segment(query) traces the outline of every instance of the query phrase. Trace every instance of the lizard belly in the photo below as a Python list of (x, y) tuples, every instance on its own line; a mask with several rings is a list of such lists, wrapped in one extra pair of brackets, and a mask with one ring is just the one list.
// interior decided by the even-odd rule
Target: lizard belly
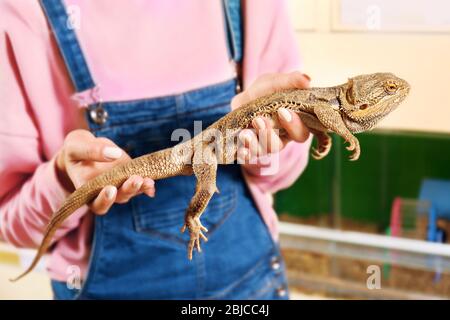
[(299, 111), (301, 112), (297, 112), (301, 119), (304, 124), (309, 128), (318, 131), (327, 132), (328, 130), (319, 120), (316, 115), (307, 112)]

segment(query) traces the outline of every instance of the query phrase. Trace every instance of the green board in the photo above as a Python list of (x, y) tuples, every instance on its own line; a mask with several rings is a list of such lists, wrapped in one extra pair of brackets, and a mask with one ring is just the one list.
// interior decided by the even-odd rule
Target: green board
[(343, 146), (343, 140), (337, 136), (332, 137), (334, 146), (328, 157), (322, 160), (318, 161), (311, 158), (306, 170), (295, 183), (288, 189), (278, 192), (275, 197), (275, 205), (278, 213), (285, 213), (295, 216), (305, 217), (328, 214), (363, 222), (377, 223), (383, 229), (389, 224), (391, 207), (393, 199), (398, 196), (405, 198), (417, 198), (423, 179), (427, 178), (450, 179), (450, 135), (442, 134), (389, 131), (375, 131), (358, 135), (361, 144), (362, 152), (360, 159), (355, 162), (348, 161), (348, 153)]

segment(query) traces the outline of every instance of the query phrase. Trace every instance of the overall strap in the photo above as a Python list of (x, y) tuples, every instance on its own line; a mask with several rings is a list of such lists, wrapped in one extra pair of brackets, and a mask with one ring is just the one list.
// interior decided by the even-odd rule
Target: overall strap
[[(96, 87), (73, 27), (70, 22), (70, 18), (67, 13), (63, 0), (40, 0), (41, 5), (53, 30), (54, 35), (77, 93)], [(243, 38), (242, 15), (242, 9), (241, 0), (223, 0), (223, 4), (226, 23), (226, 29), (228, 44), (228, 48), (231, 60), (236, 64), (239, 81), (241, 76), (240, 72), (243, 55)]]
[(241, 66), (243, 58), (243, 29), (242, 6), (241, 0), (223, 0), (223, 6), (226, 25), (226, 32), (228, 45), (228, 49), (230, 58), (236, 66), (237, 77), (238, 83), (238, 92), (241, 88), (242, 78), (242, 68)]
[(227, 26), (226, 27), (227, 33), (228, 45), (230, 56), (236, 63), (240, 63), (242, 61), (243, 53), (243, 37), (242, 16), (241, 12), (242, 12), (241, 0), (223, 0), (225, 14)]
[(70, 17), (67, 13), (63, 0), (40, 0), (41, 5), (52, 29), (60, 51), (62, 55), (74, 86), (77, 93), (83, 92), (96, 86), (92, 76), (75, 33), (74, 28), (70, 21)]

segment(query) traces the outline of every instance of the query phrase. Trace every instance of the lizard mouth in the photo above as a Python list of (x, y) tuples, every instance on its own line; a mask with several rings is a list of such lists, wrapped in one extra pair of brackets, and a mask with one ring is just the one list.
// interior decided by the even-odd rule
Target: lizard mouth
[(401, 104), (408, 94), (409, 92), (409, 87), (404, 87), (398, 95), (390, 97), (382, 103), (378, 105), (374, 105), (370, 106), (368, 104), (364, 104), (360, 105), (356, 111), (350, 112), (347, 116), (352, 119), (357, 121), (362, 119), (367, 120), (373, 120), (380, 119), (387, 115)]

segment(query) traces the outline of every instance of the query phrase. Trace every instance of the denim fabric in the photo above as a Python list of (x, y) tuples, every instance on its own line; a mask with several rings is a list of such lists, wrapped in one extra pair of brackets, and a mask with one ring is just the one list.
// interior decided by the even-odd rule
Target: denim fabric
[[(277, 289), (287, 285), (278, 247), (273, 241), (253, 202), (242, 176), (239, 165), (219, 166), (217, 181), (220, 194), (215, 194), (201, 219), (208, 230), (209, 241), (203, 245), (203, 253), (195, 252), (193, 260), (189, 261), (186, 256), (186, 247), (189, 235), (179, 233), (185, 211), (195, 187), (195, 177), (179, 176), (156, 182), (157, 196), (153, 199), (143, 195), (133, 198), (129, 204), (114, 205), (108, 214), (95, 218), (95, 232), (89, 273), (81, 291), (73, 296), (82, 299), (258, 299), (271, 299), (277, 297)], [(172, 130), (183, 127), (193, 133), (193, 121), (202, 121), (203, 129), (230, 111), (229, 101), (234, 96), (235, 80), (174, 96), (131, 102), (105, 103), (104, 107), (110, 115), (106, 124), (101, 127), (88, 118), (92, 132), (97, 136), (110, 138), (134, 157), (176, 144), (171, 138)], [(70, 296), (64, 286), (54, 284), (56, 298)], [(281, 261), (281, 267), (274, 268), (274, 260)]]
[[(115, 204), (106, 216), (95, 216), (95, 229), (88, 272), (80, 290), (70, 290), (64, 283), (52, 281), (55, 299), (286, 299), (288, 294), (280, 295), (287, 288), (284, 265), (277, 245), (273, 240), (257, 209), (245, 184), (239, 165), (218, 166), (217, 185), (221, 193), (214, 195), (202, 217), (202, 223), (210, 230), (207, 234), (209, 241), (202, 246), (202, 253), (194, 252), (193, 261), (188, 260), (186, 251), (189, 235), (180, 233), (185, 211), (194, 192), (196, 181), (194, 176), (183, 176), (164, 179), (156, 182), (156, 197), (152, 199), (144, 195), (138, 196), (125, 204)], [(176, 95), (151, 99), (121, 102), (105, 102), (102, 107), (108, 114), (107, 121), (101, 125), (90, 119), (90, 112), (86, 113), (90, 129), (98, 137), (108, 137), (133, 157), (172, 146), (180, 141), (171, 138), (175, 129), (184, 128), (192, 135), (202, 130), (230, 111), (230, 101), (235, 94), (236, 79)], [(55, 32), (55, 36), (70, 39), (70, 43), (58, 41), (61, 51), (67, 53), (66, 63), (72, 74), (85, 73), (87, 84), (91, 78), (87, 67), (75, 71), (76, 65), (67, 61), (85, 61), (78, 46), (74, 45), (75, 37), (65, 35), (65, 30), (60, 24), (52, 23), (53, 28), (63, 28)], [(47, 13), (54, 12), (53, 5), (62, 6), (62, 0), (42, 1)], [(196, 121), (201, 121), (201, 128), (195, 128)], [(59, 18), (50, 14), (50, 20)]]
[(95, 87), (95, 84), (90, 74), (89, 69), (74, 31), (68, 22), (69, 18), (64, 4), (62, 0), (40, 0), (42, 7), (55, 34), (55, 38), (68, 70), (69, 74), (77, 92), (81, 92)]
[(53, 280), (51, 282), (51, 286), (53, 293), (53, 298), (56, 300), (74, 300), (77, 296), (79, 294), (79, 290), (77, 289), (69, 289), (66, 284), (67, 283)]
[(239, 64), (242, 60), (243, 56), (243, 32), (242, 19), (241, 15), (242, 5), (241, 0), (223, 0), (224, 14), (227, 22), (225, 27), (226, 27), (228, 43), (228, 49), (230, 56), (230, 58)]

